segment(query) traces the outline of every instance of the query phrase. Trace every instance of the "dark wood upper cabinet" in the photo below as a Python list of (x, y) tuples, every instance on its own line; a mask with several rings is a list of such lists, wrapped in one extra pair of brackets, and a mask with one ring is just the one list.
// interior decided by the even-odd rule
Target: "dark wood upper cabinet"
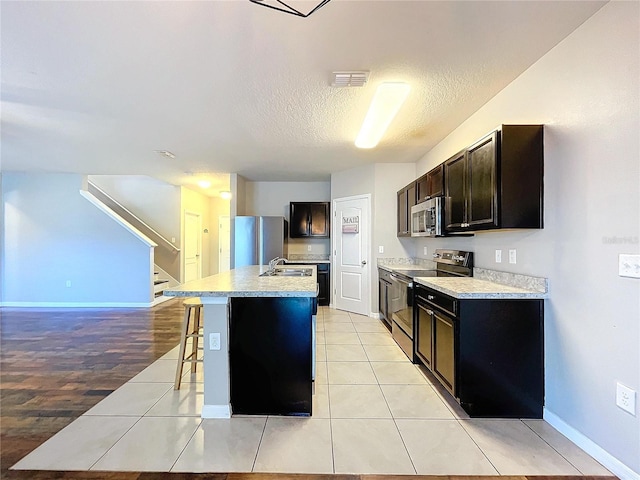
[(497, 180), (497, 132), (493, 132), (467, 149), (455, 155), (444, 163), (445, 173), (445, 230), (452, 231), (462, 231), (494, 228), (498, 228), (497, 203), (498, 199)]
[(417, 198), (417, 204), (430, 198), (443, 195), (444, 189), (444, 165), (442, 164), (429, 171), (416, 180)]
[(473, 145), (444, 162), (445, 230), (450, 232), (505, 228), (543, 228), (543, 125), (503, 125), (500, 130), (491, 133), (480, 140)]
[(308, 237), (321, 238), (326, 238), (330, 237), (330, 202), (290, 202), (290, 223), (289, 227), (290, 231), (289, 236), (292, 238), (304, 238)]
[(497, 156), (498, 152), (497, 139), (497, 132), (493, 132), (467, 149), (467, 219), (468, 227), (473, 229), (482, 228), (498, 228), (498, 218), (497, 211), (498, 207), (497, 172)]
[(462, 151), (452, 157), (444, 163), (445, 180), (445, 205), (444, 209), (445, 213), (445, 230), (454, 230), (463, 229), (465, 225), (467, 216), (467, 205), (466, 201), (467, 195), (466, 191), (467, 175), (466, 152)]
[(415, 205), (417, 200), (416, 193), (416, 182), (414, 181), (397, 192), (397, 237), (410, 237), (411, 207)]

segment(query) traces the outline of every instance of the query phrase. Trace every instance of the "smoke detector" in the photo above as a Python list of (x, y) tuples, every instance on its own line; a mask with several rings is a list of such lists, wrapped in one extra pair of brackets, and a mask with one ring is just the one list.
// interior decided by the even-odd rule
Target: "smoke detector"
[(339, 71), (337, 72), (332, 72), (332, 77), (331, 86), (339, 88), (346, 87), (363, 87), (368, 80), (369, 74), (371, 72), (365, 71)]

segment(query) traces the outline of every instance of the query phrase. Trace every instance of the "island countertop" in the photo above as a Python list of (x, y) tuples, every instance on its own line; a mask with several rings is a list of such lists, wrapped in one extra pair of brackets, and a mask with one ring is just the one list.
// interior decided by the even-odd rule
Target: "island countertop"
[[(270, 276), (259, 277), (260, 274), (268, 270), (268, 266), (245, 266), (200, 279), (191, 281), (165, 290), (163, 295), (181, 297), (315, 297), (317, 293), (316, 266), (307, 264), (303, 267), (314, 269), (313, 275), (304, 277)], [(287, 263), (285, 267), (293, 267), (293, 263)]]

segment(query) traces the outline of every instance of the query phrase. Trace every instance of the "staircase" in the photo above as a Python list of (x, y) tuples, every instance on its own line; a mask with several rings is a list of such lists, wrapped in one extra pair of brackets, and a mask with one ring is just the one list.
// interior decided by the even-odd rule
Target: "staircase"
[(154, 275), (154, 295), (156, 298), (162, 296), (165, 289), (169, 287), (169, 280), (165, 279), (160, 279), (159, 276), (159, 272), (155, 272)]
[(155, 245), (153, 252), (154, 271), (153, 280), (153, 290), (154, 300), (153, 305), (170, 298), (163, 298), (163, 291), (180, 283), (176, 279), (179, 275), (179, 256), (180, 250), (170, 241), (151, 227), (120, 203), (89, 180), (83, 196), (93, 198), (92, 203), (96, 200), (114, 216), (129, 225)]

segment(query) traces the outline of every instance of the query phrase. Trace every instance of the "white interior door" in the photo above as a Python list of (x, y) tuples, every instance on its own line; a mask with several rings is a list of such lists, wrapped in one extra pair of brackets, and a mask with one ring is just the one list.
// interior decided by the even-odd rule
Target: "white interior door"
[(334, 248), (334, 304), (336, 308), (368, 316), (371, 310), (370, 303), (371, 294), (370, 289), (370, 204), (371, 198), (369, 194), (338, 199), (334, 200), (334, 219), (332, 223)]
[(191, 212), (185, 212), (185, 232), (184, 265), (185, 282), (201, 278), (202, 267), (201, 244), (202, 246), (201, 227), (201, 219), (200, 214)]
[(230, 216), (219, 216), (219, 273), (230, 270), (230, 258), (231, 254), (230, 245)]

